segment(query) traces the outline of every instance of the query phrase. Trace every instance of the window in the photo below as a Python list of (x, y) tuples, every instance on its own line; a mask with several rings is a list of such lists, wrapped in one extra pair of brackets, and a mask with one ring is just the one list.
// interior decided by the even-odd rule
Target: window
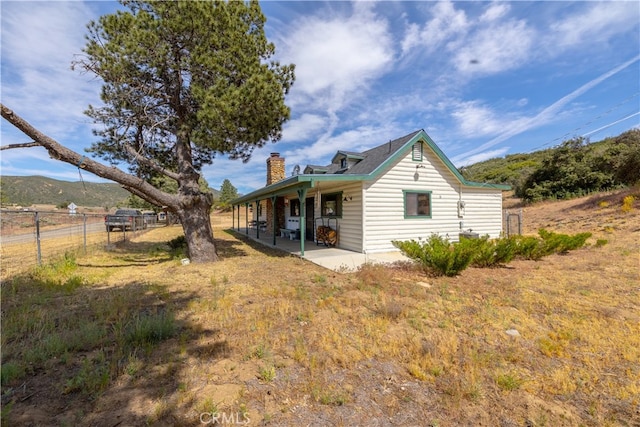
[(347, 167), (347, 160), (346, 158), (342, 158), (340, 161), (340, 165), (341, 169), (346, 169)]
[(342, 217), (342, 193), (332, 193), (330, 194), (323, 194), (321, 197), (321, 215), (323, 216)]
[(415, 217), (422, 218), (431, 218), (431, 192), (404, 191), (405, 218), (411, 218)]
[(290, 216), (294, 216), (295, 217), (300, 216), (300, 203), (299, 199), (292, 199), (289, 201), (290, 209)]
[(412, 160), (417, 161), (422, 161), (423, 154), (422, 151), (422, 147), (423, 143), (419, 142), (415, 144), (414, 143), (412, 150)]

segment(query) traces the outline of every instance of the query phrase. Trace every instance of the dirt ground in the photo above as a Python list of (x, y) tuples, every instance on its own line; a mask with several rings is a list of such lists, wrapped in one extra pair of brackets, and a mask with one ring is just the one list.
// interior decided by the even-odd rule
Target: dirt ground
[[(19, 298), (33, 297), (32, 316), (45, 316), (63, 330), (72, 316), (75, 322), (98, 322), (105, 330), (98, 342), (29, 367), (25, 375), (3, 386), (3, 425), (166, 426), (227, 425), (320, 426), (640, 426), (640, 220), (637, 199), (628, 212), (621, 209), (628, 191), (601, 194), (579, 199), (520, 206), (517, 200), (505, 199), (505, 208), (522, 210), (524, 234), (535, 234), (539, 228), (565, 233), (592, 232), (588, 247), (563, 255), (553, 255), (537, 262), (517, 260), (500, 269), (470, 268), (455, 278), (434, 278), (405, 263), (386, 267), (368, 266), (355, 273), (337, 274), (295, 257), (254, 244), (227, 230), (231, 224), (230, 216), (216, 215), (213, 225), (221, 261), (210, 265), (182, 265), (177, 257), (167, 256), (165, 242), (181, 234), (180, 227), (168, 227), (145, 234), (141, 240), (104, 254), (78, 259), (75, 273), (85, 277), (87, 286), (37, 299), (36, 290), (23, 291), (3, 285), (3, 334), (7, 317), (20, 306)], [(167, 310), (175, 313), (177, 333), (150, 347), (118, 349), (117, 320), (131, 313), (158, 313)], [(106, 368), (107, 382), (94, 386), (85, 367)], [(69, 386), (84, 372), (87, 391)], [(18, 345), (17, 340), (2, 342), (4, 349)], [(18, 359), (24, 352), (11, 350), (9, 356)]]

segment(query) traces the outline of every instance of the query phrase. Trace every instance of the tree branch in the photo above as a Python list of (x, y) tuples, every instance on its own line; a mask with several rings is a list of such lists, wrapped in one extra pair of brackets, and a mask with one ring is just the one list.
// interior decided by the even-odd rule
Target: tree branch
[(39, 143), (35, 142), (30, 142), (28, 143), (23, 143), (11, 144), (3, 146), (0, 146), (0, 151), (8, 149), (21, 148), (33, 147), (37, 146), (41, 146)]
[(128, 144), (125, 143), (124, 146), (126, 151), (139, 163), (143, 164), (156, 171), (168, 177), (177, 181), (179, 180), (179, 175), (176, 173), (166, 169), (162, 167), (155, 162), (141, 155), (141, 154)]
[(117, 182), (130, 191), (135, 188), (137, 195), (151, 203), (167, 206), (177, 206), (179, 202), (178, 196), (161, 191), (142, 179), (127, 173), (115, 167), (106, 166), (87, 157), (65, 147), (53, 139), (42, 133), (3, 104), (0, 103), (2, 117), (29, 137), (33, 139), (34, 143), (45, 148), (53, 158), (83, 169), (103, 178)]

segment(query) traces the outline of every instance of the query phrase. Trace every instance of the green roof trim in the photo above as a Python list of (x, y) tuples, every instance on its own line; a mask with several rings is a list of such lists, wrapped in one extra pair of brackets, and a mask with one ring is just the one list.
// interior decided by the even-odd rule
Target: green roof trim
[(423, 129), (418, 135), (423, 137), (427, 144), (463, 185), (471, 187), (490, 188), (504, 190), (511, 190), (511, 186), (500, 184), (480, 183), (466, 180), (452, 163)]
[(339, 150), (334, 156), (330, 162), (335, 163), (337, 159), (343, 158), (349, 159), (362, 160), (365, 158), (361, 153), (357, 153)]

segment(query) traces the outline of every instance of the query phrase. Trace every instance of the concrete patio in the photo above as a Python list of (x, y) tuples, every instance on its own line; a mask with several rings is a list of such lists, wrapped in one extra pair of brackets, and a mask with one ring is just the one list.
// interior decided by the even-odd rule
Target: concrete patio
[(233, 232), (238, 235), (246, 237), (268, 247), (278, 249), (300, 257), (328, 269), (339, 272), (355, 271), (362, 265), (368, 263), (391, 263), (399, 261), (408, 261), (408, 259), (398, 251), (372, 254), (365, 254), (333, 247), (328, 247), (322, 244), (317, 245), (315, 241), (306, 240), (304, 247), (304, 255), (301, 255), (300, 248), (300, 240), (292, 240), (289, 238), (283, 238), (278, 235), (275, 239), (275, 246), (273, 243), (273, 235), (264, 231), (260, 231), (258, 238), (256, 229), (251, 228), (247, 231), (244, 227), (239, 230), (233, 229)]

